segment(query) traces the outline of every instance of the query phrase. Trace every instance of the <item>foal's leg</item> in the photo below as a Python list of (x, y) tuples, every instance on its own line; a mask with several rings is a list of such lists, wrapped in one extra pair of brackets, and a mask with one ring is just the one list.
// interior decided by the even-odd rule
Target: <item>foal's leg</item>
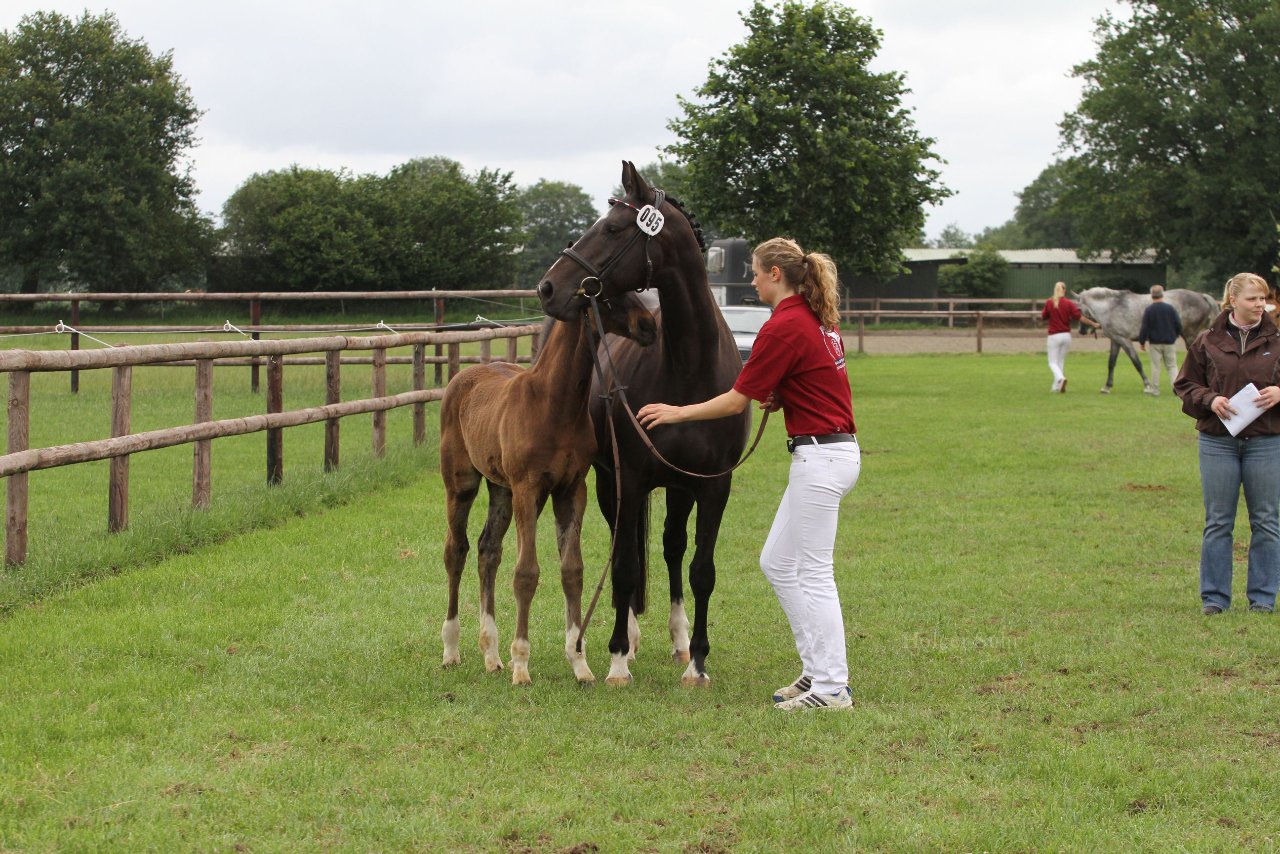
[(531, 602), (537, 587), (540, 571), (536, 554), (537, 520), (547, 496), (535, 485), (512, 485), (512, 505), (517, 537), (517, 557), (513, 582), (516, 602), (517, 616), (516, 632), (510, 648), (513, 686), (532, 684), (528, 669), (530, 652), (528, 633), (528, 622)]
[(663, 540), (663, 551), (669, 577), (670, 593), (670, 607), (668, 627), (673, 647), (672, 657), (678, 663), (687, 664), (690, 660), (689, 622), (684, 607), (683, 574), (683, 559), (688, 545), (687, 522), (694, 505), (694, 493), (669, 486), (666, 491), (666, 511)]
[(566, 636), (565, 653), (579, 683), (591, 683), (596, 680), (587, 663), (585, 638), (583, 638), (580, 652), (578, 641), (582, 628), (583, 559), (581, 549), (581, 532), (586, 500), (586, 480), (581, 480), (569, 488), (552, 496), (556, 521), (558, 546), (561, 564), (561, 580), (565, 598)]
[(701, 487), (697, 497), (697, 514), (695, 530), (695, 552), (690, 568), (690, 587), (694, 596), (694, 628), (690, 647), (691, 660), (682, 678), (682, 684), (692, 686), (709, 686), (710, 678), (706, 670), (705, 661), (710, 649), (708, 634), (708, 618), (709, 602), (715, 586), (716, 574), (714, 555), (721, 523), (730, 492), (731, 476), (706, 481)]
[(495, 672), (502, 670), (502, 662), (499, 650), (499, 633), (496, 621), (496, 577), (503, 553), (503, 540), (512, 520), (512, 493), (508, 488), (489, 482), (489, 507), (488, 516), (478, 543), (478, 568), (480, 580), (480, 590), (481, 622), (479, 644), (484, 656), (486, 671)]
[(444, 561), (448, 582), (448, 596), (447, 613), (441, 632), (443, 648), (442, 666), (449, 667), (460, 663), (458, 605), (460, 581), (469, 548), (467, 533), (467, 521), (470, 510), (478, 491), (480, 475), (468, 462), (451, 467), (442, 463), (442, 473), (445, 484), (447, 527), (444, 548)]

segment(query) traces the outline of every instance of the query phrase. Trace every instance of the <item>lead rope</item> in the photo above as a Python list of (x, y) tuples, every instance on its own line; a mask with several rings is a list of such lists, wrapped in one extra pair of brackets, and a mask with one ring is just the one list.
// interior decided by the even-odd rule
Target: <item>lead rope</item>
[[(638, 435), (655, 458), (672, 470), (688, 476), (707, 479), (721, 477), (735, 471), (754, 453), (763, 435), (770, 413), (766, 409), (750, 449), (733, 466), (719, 473), (707, 474), (687, 471), (667, 461), (649, 438), (631, 408), (625, 394), (626, 387), (607, 382), (599, 358), (600, 345), (606, 338), (600, 317), (596, 296), (585, 294), (590, 304), (587, 332), (592, 348), (593, 365), (603, 393), (611, 439), (615, 486), (615, 515), (611, 531), (611, 540), (608, 559), (581, 626), (575, 646), (576, 653), (582, 653), (582, 640), (599, 598), (615, 557), (617, 529), (620, 516), (622, 489), (620, 477), (620, 459), (615, 425), (612, 413), (615, 392)], [(605, 357), (608, 361), (610, 378), (617, 379), (610, 351), (605, 346)]]

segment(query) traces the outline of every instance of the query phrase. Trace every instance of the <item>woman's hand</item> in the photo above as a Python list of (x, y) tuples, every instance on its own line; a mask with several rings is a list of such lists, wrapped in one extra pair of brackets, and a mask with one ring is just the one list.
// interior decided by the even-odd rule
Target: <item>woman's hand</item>
[(684, 407), (676, 406), (660, 403), (650, 403), (642, 407), (637, 414), (637, 420), (647, 429), (664, 424), (677, 423), (684, 420), (681, 416), (681, 411)]
[(1255, 405), (1265, 410), (1270, 409), (1280, 403), (1280, 387), (1274, 386), (1269, 386), (1262, 389), (1254, 400)]
[(781, 403), (778, 401), (774, 392), (770, 392), (769, 396), (765, 400), (759, 404), (759, 409), (763, 411), (772, 413), (778, 411), (781, 407)]
[(1236, 414), (1236, 410), (1231, 407), (1226, 397), (1219, 395), (1212, 400), (1210, 408), (1219, 418), (1226, 419)]

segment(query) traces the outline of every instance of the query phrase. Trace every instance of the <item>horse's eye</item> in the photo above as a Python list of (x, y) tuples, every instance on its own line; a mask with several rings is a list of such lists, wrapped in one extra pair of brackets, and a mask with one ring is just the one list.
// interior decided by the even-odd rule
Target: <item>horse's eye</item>
[(609, 234), (617, 234), (620, 230), (619, 226), (614, 225), (610, 224), (606, 226), (606, 232)]

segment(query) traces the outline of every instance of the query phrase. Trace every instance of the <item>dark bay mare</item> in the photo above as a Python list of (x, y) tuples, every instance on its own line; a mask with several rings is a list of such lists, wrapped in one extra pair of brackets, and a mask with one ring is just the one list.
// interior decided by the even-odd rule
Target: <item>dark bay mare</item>
[[(1110, 393), (1114, 382), (1114, 371), (1119, 352), (1123, 349), (1142, 378), (1144, 389), (1152, 388), (1138, 352), (1131, 343), (1139, 337), (1143, 312), (1152, 302), (1150, 295), (1099, 287), (1095, 287), (1070, 295), (1079, 305), (1083, 313), (1101, 325), (1101, 332), (1111, 341), (1107, 380), (1100, 393)], [(1220, 312), (1217, 301), (1208, 294), (1185, 289), (1165, 290), (1165, 301), (1178, 311), (1183, 327), (1182, 337), (1187, 347), (1201, 331), (1208, 328)]]
[[(479, 643), (488, 672), (502, 670), (495, 613), (495, 585), (505, 534), (514, 517), (517, 530), (517, 557), (514, 574), (517, 625), (510, 651), (513, 684), (530, 684), (528, 616), (540, 572), (536, 552), (537, 520), (549, 496), (553, 504), (565, 602), (566, 634), (565, 653), (579, 682), (594, 682), (583, 648), (576, 645), (582, 624), (581, 602), (583, 567), (579, 536), (586, 503), (585, 479), (597, 447), (587, 408), (594, 351), (581, 310), (547, 328), (539, 359), (529, 370), (503, 362), (472, 366), (456, 375), (448, 385), (441, 406), (440, 466), (446, 492), (447, 529), (444, 552), (449, 598), (442, 634), (444, 667), (460, 663), (458, 607), (459, 585), (468, 550), (467, 519), (482, 480), (488, 482), (489, 514), (479, 540), (480, 620)], [(602, 315), (605, 328), (650, 344), (657, 334), (653, 318), (634, 293), (623, 293)]]
[[(600, 348), (606, 371), (611, 365), (633, 411), (653, 400), (681, 405), (703, 401), (730, 389), (742, 367), (736, 346), (710, 291), (705, 270), (701, 229), (679, 204), (648, 186), (631, 162), (623, 162), (622, 183), (626, 194), (550, 268), (537, 290), (546, 313), (559, 319), (581, 312), (587, 293), (599, 292), (601, 301), (613, 302), (638, 289), (657, 291), (657, 342), (647, 349), (621, 337), (609, 336)], [(715, 546), (730, 490), (731, 475), (703, 479), (678, 473), (654, 458), (621, 405), (593, 396), (591, 410), (598, 450), (595, 460), (598, 505), (611, 526), (617, 510), (616, 547), (612, 576), (615, 621), (609, 644), (611, 667), (606, 682), (617, 686), (632, 681), (628, 663), (638, 637), (633, 614), (644, 613), (648, 495), (657, 487), (667, 488), (663, 551), (670, 581), (671, 609), (668, 624), (677, 661), (689, 661), (681, 682), (707, 686), (708, 609), (716, 578)], [(675, 466), (697, 473), (727, 472), (739, 458), (746, 443), (751, 417), (750, 410), (727, 419), (661, 426), (648, 435), (661, 454)], [(694, 596), (694, 620), (691, 640), (683, 606), (682, 562), (687, 546), (687, 521), (696, 505), (694, 555), (689, 568), (689, 584)], [(663, 215), (661, 230), (651, 236), (639, 228), (650, 207)], [(613, 436), (617, 435), (618, 469), (614, 471)], [(621, 483), (621, 503), (617, 506), (616, 489)]]

